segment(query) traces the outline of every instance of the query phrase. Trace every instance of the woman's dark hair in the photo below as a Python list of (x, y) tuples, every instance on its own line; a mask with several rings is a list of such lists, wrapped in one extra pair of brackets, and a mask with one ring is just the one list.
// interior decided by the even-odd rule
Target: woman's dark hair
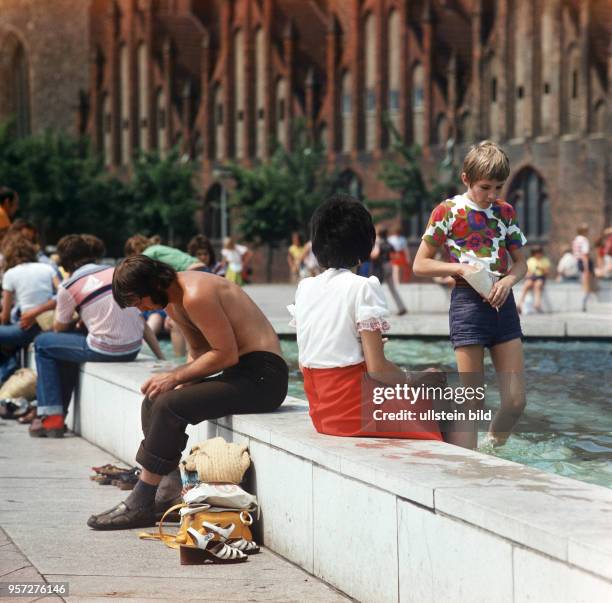
[(3, 205), (5, 201), (12, 201), (15, 199), (16, 193), (13, 189), (4, 186), (0, 186), (0, 205)]
[(353, 197), (343, 194), (335, 194), (317, 208), (312, 218), (311, 223), (312, 250), (320, 265), (326, 268), (350, 268), (369, 259), (375, 240), (376, 235), (371, 216), (365, 207)]
[(114, 299), (121, 308), (133, 306), (141, 298), (150, 297), (154, 304), (165, 307), (168, 303), (167, 290), (177, 277), (176, 271), (169, 265), (142, 255), (136, 255), (123, 259), (115, 268), (113, 276), (112, 289)]
[(72, 234), (62, 237), (58, 242), (56, 251), (59, 256), (59, 263), (68, 273), (72, 273), (84, 265), (90, 263), (95, 263), (98, 258), (90, 242), (81, 235)]
[(191, 239), (188, 244), (187, 251), (189, 255), (196, 257), (199, 250), (203, 250), (207, 252), (210, 258), (209, 263), (211, 267), (215, 266), (216, 262), (216, 256), (212, 245), (209, 239), (205, 236), (201, 234), (198, 234)]

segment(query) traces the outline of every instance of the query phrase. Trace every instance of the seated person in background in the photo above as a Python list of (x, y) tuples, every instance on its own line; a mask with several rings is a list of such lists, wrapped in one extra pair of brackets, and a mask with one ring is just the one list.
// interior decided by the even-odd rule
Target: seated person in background
[[(37, 384), (38, 418), (30, 424), (29, 432), (32, 437), (62, 437), (64, 433), (64, 416), (78, 378), (79, 364), (86, 362), (116, 362), (131, 361), (135, 359), (141, 347), (145, 323), (136, 309), (121, 309), (113, 299), (111, 289), (114, 267), (95, 264), (96, 252), (89, 241), (82, 236), (73, 234), (63, 237), (58, 243), (57, 250), (61, 264), (71, 276), (59, 286), (53, 332), (42, 333), (35, 340), (36, 364), (38, 376)], [(88, 330), (88, 335), (73, 331), (76, 323), (75, 312)]]
[(596, 245), (597, 251), (597, 263), (595, 269), (595, 273), (598, 278), (605, 279), (612, 278), (612, 227), (607, 227), (603, 232)]
[(572, 252), (571, 248), (567, 247), (563, 251), (562, 255), (557, 266), (557, 281), (564, 281), (577, 280), (579, 275), (578, 263), (577, 260)]
[[(169, 265), (176, 271), (201, 268), (203, 264), (195, 257), (178, 249), (156, 243), (157, 237), (148, 238), (141, 234), (136, 234), (126, 241), (124, 249), (126, 257), (141, 254)], [(157, 336), (163, 329), (170, 334), (174, 355), (182, 358), (186, 353), (186, 345), (185, 340), (179, 328), (165, 312), (162, 308), (162, 310), (142, 313), (148, 325)]]
[(213, 247), (209, 239), (200, 233), (192, 238), (188, 244), (187, 250), (189, 255), (195, 257), (205, 267), (211, 272), (223, 276), (224, 274), (224, 268), (222, 263), (218, 261)]
[(165, 263), (171, 266), (177, 271), (182, 271), (201, 266), (201, 262), (195, 257), (178, 249), (168, 246), (152, 242), (152, 240), (141, 234), (136, 234), (128, 239), (125, 244), (124, 250), (126, 257), (141, 254)]
[(546, 280), (549, 276), (551, 264), (548, 258), (544, 256), (544, 252), (542, 246), (536, 246), (531, 249), (531, 256), (527, 261), (527, 274), (517, 306), (519, 313), (522, 311), (522, 307), (528, 293), (533, 290), (534, 300), (534, 308), (536, 312), (542, 312), (541, 304), (542, 298), (542, 293)]
[[(4, 237), (2, 244), (2, 252), (4, 256), (5, 270), (2, 282), (2, 307), (0, 333), (0, 345), (2, 349), (0, 356), (0, 380), (4, 382), (17, 368), (17, 350), (31, 343), (41, 330), (37, 320), (44, 312), (51, 310), (55, 307), (54, 295), (59, 283), (54, 269), (50, 265), (37, 262), (37, 248), (17, 231), (11, 231)], [(11, 322), (11, 312), (13, 308), (15, 320)]]

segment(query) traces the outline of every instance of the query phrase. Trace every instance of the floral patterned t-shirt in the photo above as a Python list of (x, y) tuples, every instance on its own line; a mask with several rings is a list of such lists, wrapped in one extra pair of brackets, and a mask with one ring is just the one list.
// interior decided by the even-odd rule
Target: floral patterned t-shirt
[(475, 263), (474, 260), (485, 265), (489, 272), (497, 276), (503, 276), (508, 272), (510, 261), (509, 251), (523, 247), (527, 241), (517, 223), (515, 211), (510, 204), (498, 199), (486, 209), (480, 208), (464, 194), (456, 196), (438, 205), (433, 211), (422, 239), (436, 248), (446, 243), (452, 263)]

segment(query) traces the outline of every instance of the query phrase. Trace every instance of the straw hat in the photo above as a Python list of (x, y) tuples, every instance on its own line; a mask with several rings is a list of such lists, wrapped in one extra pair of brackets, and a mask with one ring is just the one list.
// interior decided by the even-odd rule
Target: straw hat
[(237, 484), (241, 482), (246, 471), (250, 465), (250, 460), (247, 443), (228, 443), (220, 436), (195, 445), (191, 450), (190, 455), (182, 462), (184, 469), (190, 472), (197, 472), (198, 479), (203, 482), (227, 482)]

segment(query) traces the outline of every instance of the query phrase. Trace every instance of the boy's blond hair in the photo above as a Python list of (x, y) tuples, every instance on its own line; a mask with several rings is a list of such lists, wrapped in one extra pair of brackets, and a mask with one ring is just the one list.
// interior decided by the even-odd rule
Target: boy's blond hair
[(480, 180), (495, 180), (501, 182), (505, 181), (508, 177), (510, 172), (510, 165), (508, 157), (501, 147), (495, 143), (489, 140), (484, 140), (471, 147), (464, 160), (463, 166), (463, 170), (469, 183), (471, 184)]

